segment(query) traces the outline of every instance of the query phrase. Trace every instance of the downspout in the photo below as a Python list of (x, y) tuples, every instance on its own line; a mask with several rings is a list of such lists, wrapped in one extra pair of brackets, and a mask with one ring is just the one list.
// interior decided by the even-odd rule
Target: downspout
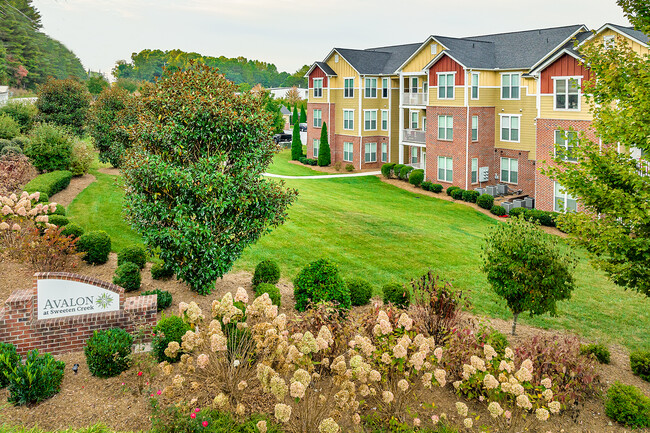
[(386, 163), (389, 163), (391, 160), (392, 136), (392, 123), (391, 119), (392, 115), (392, 82), (391, 77), (388, 77), (388, 111), (387, 109), (388, 115), (388, 138), (387, 159)]
[(364, 80), (363, 76), (359, 73), (359, 90), (358, 95), (359, 101), (358, 105), (359, 119), (359, 135), (360, 141), (359, 139), (360, 144), (359, 159), (359, 170), (363, 169), (362, 168), (362, 160), (363, 154), (362, 150), (363, 146), (363, 138), (362, 131), (363, 121), (362, 98), (363, 97), (362, 90), (362, 85)]
[(404, 129), (403, 108), (404, 83), (403, 78), (403, 74), (400, 70), (399, 77), (399, 105), (399, 138), (398, 136), (399, 146), (398, 163), (403, 165), (404, 161), (404, 156), (403, 133)]
[[(328, 98), (327, 96), (328, 110), (328, 121), (330, 121), (330, 125), (328, 129), (328, 145), (330, 148), (330, 160), (331, 158), (332, 140), (331, 138), (332, 130), (335, 125), (332, 125), (331, 118), (332, 120), (332, 114), (330, 97), (331, 87), (331, 79), (328, 75), (327, 77), (328, 85), (327, 92)], [(320, 153), (320, 148), (319, 151)]]
[(469, 179), (467, 167), (468, 169), (469, 167), (471, 172), (471, 167), (469, 163), (469, 136), (471, 133), (470, 117), (469, 110), (468, 87), (468, 72), (466, 68), (464, 68), (464, 95), (466, 110), (466, 143), (465, 147), (466, 153), (465, 188), (467, 190), (469, 186)]

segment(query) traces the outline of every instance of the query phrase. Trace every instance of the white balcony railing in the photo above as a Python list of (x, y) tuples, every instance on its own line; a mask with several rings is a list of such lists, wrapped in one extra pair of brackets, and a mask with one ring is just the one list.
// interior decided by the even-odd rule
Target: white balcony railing
[(425, 131), (421, 130), (409, 129), (404, 129), (402, 132), (402, 141), (407, 142), (422, 144), (426, 144), (426, 135)]
[(428, 102), (428, 93), (402, 93), (402, 105), (421, 106), (426, 106)]

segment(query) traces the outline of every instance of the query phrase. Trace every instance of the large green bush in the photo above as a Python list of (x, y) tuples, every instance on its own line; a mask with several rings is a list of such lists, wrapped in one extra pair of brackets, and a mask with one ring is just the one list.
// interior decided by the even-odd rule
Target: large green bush
[(455, 188), (451, 193), (451, 197), (456, 200), (462, 200), (463, 196), (463, 195), (466, 191), (464, 189), (460, 188)]
[(476, 202), (478, 206), (484, 209), (489, 210), (491, 209), (494, 204), (494, 198), (492, 195), (488, 194), (482, 194), (477, 198)]
[(397, 164), (394, 163), (385, 163), (387, 164), (383, 164), (381, 168), (381, 172), (384, 177), (388, 179), (392, 177), (392, 175), (391, 177), (393, 167)]
[(29, 145), (30, 141), (30, 139), (26, 136), (22, 135), (20, 136), (16, 136), (10, 141), (14, 144), (13, 145), (18, 147), (22, 150), (23, 150)]
[(351, 278), (346, 280), (346, 284), (348, 289), (350, 293), (351, 303), (352, 306), (360, 306), (368, 304), (372, 296), (372, 285), (366, 280), (362, 278)]
[(18, 123), (11, 117), (4, 114), (0, 114), (0, 139), (11, 140), (20, 134), (20, 127)]
[(298, 311), (305, 311), (310, 302), (316, 303), (322, 301), (337, 302), (341, 308), (347, 309), (351, 306), (350, 293), (346, 285), (339, 275), (338, 266), (334, 263), (326, 259), (320, 259), (305, 266), (299, 273), (294, 282), (294, 295), (296, 304), (295, 306)]
[(37, 191), (45, 194), (49, 197), (67, 188), (72, 178), (72, 172), (65, 170), (60, 171), (55, 171), (48, 173), (41, 174), (33, 179), (25, 185), (24, 190), (30, 193), (37, 192)]
[(402, 180), (408, 180), (409, 174), (415, 169), (411, 166), (409, 166), (405, 165), (401, 167), (399, 174), (399, 179)]
[(66, 225), (65, 226), (60, 234), (63, 236), (71, 236), (74, 238), (78, 238), (84, 234), (84, 231), (82, 227), (75, 223), (70, 223)]
[(424, 170), (420, 169), (416, 169), (418, 170), (413, 170), (410, 174), (408, 179), (409, 183), (415, 186), (415, 187), (419, 187), (422, 183), (424, 179)]
[(271, 260), (263, 260), (256, 266), (252, 280), (252, 284), (254, 287), (262, 283), (268, 283), (274, 285), (278, 283), (280, 278), (280, 270), (279, 266), (275, 261)]
[(151, 273), (152, 279), (157, 280), (162, 280), (171, 278), (174, 274), (173, 269), (169, 266), (167, 266), (163, 263), (154, 263), (151, 268)]
[(152, 350), (159, 362), (167, 361), (168, 362), (176, 362), (180, 359), (181, 351), (173, 358), (168, 357), (164, 352), (170, 342), (175, 341), (181, 344), (183, 335), (190, 329), (190, 326), (183, 321), (180, 317), (171, 315), (173, 316), (163, 316), (158, 322), (153, 331), (154, 335), (152, 341)]
[(2, 147), (0, 150), (0, 156), (9, 155), (20, 155), (24, 152), (18, 147), (13, 145), (9, 145)]
[(405, 165), (403, 164), (395, 164), (392, 168), (392, 174), (395, 178), (399, 178), (401, 170)]
[(61, 227), (65, 226), (69, 224), (69, 221), (67, 217), (60, 215), (53, 214), (48, 216), (48, 222), (57, 226)]
[(85, 85), (73, 79), (58, 80), (54, 79), (49, 79), (45, 84), (40, 87), (36, 106), (39, 112), (38, 119), (42, 121), (58, 125), (65, 126), (78, 135), (83, 134), (83, 128), (85, 124), (88, 110), (90, 106), (91, 97)]
[(126, 292), (129, 292), (139, 290), (141, 285), (141, 278), (140, 269), (137, 264), (130, 262), (125, 262), (118, 266), (115, 272), (113, 283), (124, 288)]
[(637, 351), (630, 354), (630, 365), (633, 373), (641, 378), (646, 381), (650, 381), (650, 351)]
[(436, 193), (441, 193), (443, 189), (443, 186), (440, 184), (432, 184), (430, 188), (430, 191)]
[(461, 188), (460, 187), (452, 185), (453, 186), (449, 186), (446, 190), (446, 194), (449, 196), (452, 196), (453, 191), (454, 191)]
[(73, 144), (72, 153), (69, 169), (73, 174), (75, 176), (83, 176), (88, 172), (95, 158), (95, 156), (91, 146), (84, 141), (80, 140), (75, 140)]
[(532, 221), (539, 222), (542, 226), (555, 227), (556, 225), (556, 218), (558, 214), (557, 212), (537, 210), (538, 209), (531, 209), (525, 211), (524, 215), (527, 220)]
[(113, 328), (107, 330), (95, 331), (85, 346), (84, 351), (88, 367), (92, 375), (103, 378), (107, 378), (116, 376), (129, 368), (131, 361), (131, 356), (133, 340), (133, 336), (121, 328)]
[(146, 251), (144, 247), (137, 245), (125, 247), (118, 254), (118, 266), (123, 264), (129, 262), (133, 263), (137, 265), (139, 269), (143, 269), (146, 263), (147, 256)]
[(169, 291), (165, 291), (158, 289), (154, 289), (154, 290), (142, 292), (139, 296), (157, 295), (157, 311), (159, 312), (171, 306), (173, 299), (172, 295)]
[(584, 355), (593, 355), (597, 359), (599, 363), (606, 364), (610, 364), (610, 352), (608, 348), (602, 344), (590, 344), (586, 345), (581, 345), (580, 352)]
[(30, 134), (30, 141), (24, 150), (25, 155), (31, 159), (32, 163), (39, 171), (46, 172), (58, 170), (68, 170), (71, 164), (73, 149), (73, 137), (69, 134), (62, 127), (50, 124), (44, 123), (35, 127)]
[(327, 128), (326, 122), (323, 122), (321, 127), (320, 144), (317, 160), (318, 166), (329, 166), (331, 163), (331, 151), (329, 143)]
[(477, 203), (476, 202), (480, 194), (476, 191), (472, 190), (465, 190), (462, 195), (462, 199), (467, 202), (473, 203)]
[(111, 248), (111, 240), (107, 233), (103, 231), (92, 231), (86, 233), (79, 237), (76, 246), (77, 251), (87, 253), (83, 256), (83, 260), (90, 264), (103, 264), (107, 262)]
[(411, 299), (411, 294), (409, 290), (403, 285), (398, 283), (388, 283), (382, 287), (383, 297), (383, 302), (386, 304), (391, 303), (401, 308), (406, 308), (410, 305)]
[(637, 387), (622, 384), (616, 381), (607, 391), (605, 406), (605, 411), (606, 415), (618, 422), (626, 426), (634, 428), (643, 428), (650, 427), (650, 398), (646, 397)]
[(11, 370), (8, 377), (9, 384), (8, 385), (9, 394), (8, 401), (16, 405), (24, 405), (37, 403), (59, 393), (64, 374), (65, 362), (55, 360), (51, 354), (47, 353), (40, 355), (37, 350), (32, 350), (27, 353), (24, 363), (19, 361)]
[(256, 298), (266, 293), (268, 294), (273, 304), (279, 307), (281, 306), (281, 296), (280, 291), (278, 287), (272, 284), (263, 282), (254, 287)]
[(10, 101), (0, 108), (0, 113), (10, 117), (18, 123), (21, 133), (26, 134), (32, 127), (35, 118), (37, 114), (37, 110), (35, 105), (29, 103), (13, 102)]
[(524, 215), (527, 209), (522, 207), (518, 207), (520, 208), (514, 208), (510, 210), (509, 215), (511, 217), (516, 217)]
[(490, 212), (495, 215), (497, 216), (501, 216), (506, 215), (506, 211), (504, 207), (499, 205), (495, 205), (490, 208)]
[(5, 343), (0, 341), (0, 388), (4, 388), (9, 384), (9, 380), (7, 376), (17, 365), (20, 361), (20, 357), (17, 353), (15, 346), (13, 344)]

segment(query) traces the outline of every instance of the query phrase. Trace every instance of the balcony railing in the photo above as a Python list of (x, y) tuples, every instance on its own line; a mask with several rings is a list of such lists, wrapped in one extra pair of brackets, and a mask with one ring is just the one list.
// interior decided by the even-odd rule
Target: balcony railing
[(428, 93), (402, 93), (402, 105), (422, 106), (426, 106), (428, 102)]
[(426, 144), (426, 135), (425, 131), (421, 130), (407, 129), (402, 130), (402, 141), (407, 142), (422, 144)]

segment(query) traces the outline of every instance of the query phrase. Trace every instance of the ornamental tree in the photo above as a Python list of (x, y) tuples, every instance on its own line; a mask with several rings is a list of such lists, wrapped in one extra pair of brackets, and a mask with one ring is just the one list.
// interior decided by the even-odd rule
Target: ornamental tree
[(304, 106), (301, 106), (300, 113), (300, 123), (305, 123), (307, 122), (307, 118), (305, 108)]
[(512, 334), (515, 335), (517, 319), (520, 313), (528, 311), (531, 316), (543, 314), (547, 312), (552, 316), (558, 315), (556, 305), (558, 301), (569, 299), (575, 286), (572, 274), (576, 261), (574, 257), (559, 248), (557, 238), (544, 233), (536, 223), (528, 222), (522, 217), (513, 217), (505, 224), (500, 224), (486, 238), (482, 256), (483, 261), (482, 268), (494, 292), (505, 300), (508, 307), (514, 315)]
[(293, 129), (292, 141), (291, 148), (291, 160), (299, 160), (303, 156), (302, 149), (302, 144), (300, 136), (300, 131), (299, 124), (295, 122)]
[(87, 113), (90, 106), (91, 97), (85, 85), (75, 80), (71, 79), (60, 80), (50, 79), (40, 88), (36, 103), (39, 113), (38, 117), (41, 121), (55, 124), (67, 127), (78, 135), (82, 135)]
[(327, 166), (331, 164), (331, 154), (330, 147), (328, 141), (327, 124), (323, 121), (321, 132), (319, 149), (318, 156), (318, 162), (317, 162), (319, 166)]
[[(570, 234), (573, 241), (590, 252), (595, 266), (603, 270), (615, 284), (650, 296), (650, 212), (650, 160), (650, 125), (647, 114), (650, 110), (650, 56), (635, 53), (624, 39), (619, 37), (613, 47), (605, 48), (602, 43), (588, 43), (580, 49), (593, 77), (583, 84), (583, 91), (588, 100), (594, 117), (593, 127), (603, 144), (590, 141), (584, 134), (578, 137), (572, 152), (578, 163), (562, 160), (560, 152), (554, 166), (543, 169), (543, 173), (560, 183), (567, 192), (578, 199), (584, 212), (561, 215), (558, 219), (558, 226)], [(637, 29), (650, 35), (650, 11), (645, 0), (618, 0), (627, 16)], [(634, 158), (630, 152), (632, 147), (641, 150), (642, 157)]]
[(297, 105), (294, 105), (294, 107), (291, 119), (292, 124), (300, 123), (299, 122), (299, 117), (297, 109)]
[(296, 198), (297, 191), (285, 189), (283, 184), (262, 178), (277, 148), (272, 138), (272, 116), (264, 108), (264, 100), (260, 94), (248, 93), (237, 94), (237, 86), (223, 77), (216, 69), (193, 63), (187, 70), (162, 77), (156, 84), (142, 88), (140, 119), (130, 130), (134, 148), (127, 151), (122, 168), (126, 188), (125, 213), (132, 226), (142, 235), (149, 249), (159, 249), (160, 258), (193, 290), (201, 294), (210, 294), (216, 280), (228, 272), (245, 247), (285, 221), (288, 207)]

